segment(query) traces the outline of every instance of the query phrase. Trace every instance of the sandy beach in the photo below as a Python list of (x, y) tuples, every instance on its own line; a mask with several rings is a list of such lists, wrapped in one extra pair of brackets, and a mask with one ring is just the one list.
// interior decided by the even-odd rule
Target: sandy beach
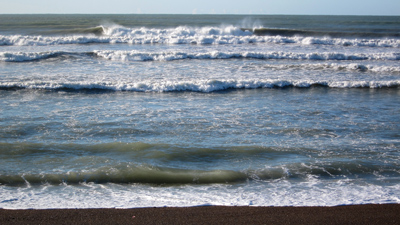
[(59, 209), (37, 210), (0, 210), (0, 224), (382, 224), (400, 224), (400, 204), (370, 205), (360, 205), (325, 207), (236, 207), (214, 206), (193, 207), (173, 208), (175, 207), (155, 208), (113, 209)]

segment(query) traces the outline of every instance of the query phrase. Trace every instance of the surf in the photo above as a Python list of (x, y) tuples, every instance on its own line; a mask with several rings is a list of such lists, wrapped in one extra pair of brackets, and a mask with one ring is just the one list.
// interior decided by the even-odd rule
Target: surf
[(42, 46), (97, 43), (112, 44), (132, 44), (136, 45), (157, 44), (179, 44), (214, 45), (264, 43), (286, 44), (319, 45), (354, 46), (367, 47), (379, 47), (398, 48), (400, 45), (400, 39), (388, 36), (379, 38), (360, 35), (360, 37), (354, 37), (347, 35), (321, 35), (317, 32), (286, 29), (260, 28), (242, 28), (231, 25), (216, 27), (201, 27), (197, 28), (181, 26), (174, 28), (167, 28), (163, 29), (142, 27), (140, 28), (131, 28), (114, 25), (106, 26), (100, 25), (100, 26), (89, 28), (83, 28), (67, 30), (61, 35), (0, 35), (0, 46)]

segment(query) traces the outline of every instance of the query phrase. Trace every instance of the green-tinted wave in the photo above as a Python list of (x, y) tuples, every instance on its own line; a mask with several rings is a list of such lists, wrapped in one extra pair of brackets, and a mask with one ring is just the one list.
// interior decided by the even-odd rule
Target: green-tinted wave
[(98, 183), (111, 183), (126, 184), (130, 183), (153, 184), (159, 185), (164, 184), (172, 185), (191, 184), (200, 184), (233, 183), (251, 181), (269, 181), (279, 179), (299, 179), (303, 180), (312, 179), (345, 179), (374, 177), (378, 179), (390, 177), (394, 179), (400, 179), (400, 171), (396, 165), (388, 165), (380, 166), (365, 162), (359, 161), (347, 162), (342, 162), (326, 163), (290, 163), (285, 165), (255, 169), (249, 169), (241, 171), (225, 170), (204, 170), (182, 169), (155, 166), (144, 164), (138, 165), (127, 163), (122, 163), (112, 166), (106, 166), (95, 169), (54, 173), (39, 173), (29, 172), (17, 174), (0, 174), (0, 184), (4, 185), (47, 184), (63, 184)]
[(246, 175), (240, 172), (225, 170), (212, 170), (208, 171), (198, 170), (190, 170), (156, 167), (147, 165), (135, 166), (128, 164), (122, 164), (115, 167), (103, 167), (95, 170), (74, 172), (60, 173), (50, 173), (38, 174), (32, 173), (9, 175), (0, 175), (0, 184), (16, 185), (27, 184), (60, 184), (64, 183), (71, 184), (76, 184), (84, 182), (105, 183), (139, 183), (162, 184), (188, 184), (195, 183), (199, 184), (222, 183), (228, 183), (242, 181), (246, 179)]

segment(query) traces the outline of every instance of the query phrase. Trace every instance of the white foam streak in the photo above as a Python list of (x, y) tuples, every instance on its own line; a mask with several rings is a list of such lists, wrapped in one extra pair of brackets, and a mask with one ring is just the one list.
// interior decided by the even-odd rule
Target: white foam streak
[(209, 80), (175, 81), (155, 81), (151, 80), (135, 82), (87, 82), (89, 81), (81, 82), (0, 82), (0, 88), (15, 88), (38, 89), (46, 89), (50, 90), (63, 89), (71, 89), (78, 90), (93, 89), (119, 91), (148, 92), (162, 92), (181, 91), (206, 92), (211, 92), (232, 89), (246, 89), (269, 88), (280, 88), (289, 87), (308, 88), (312, 86), (323, 86), (335, 88), (373, 88), (396, 87), (400, 86), (400, 80), (390, 81), (324, 81), (302, 80), (285, 80), (273, 79), (233, 80)]
[(298, 65), (296, 64), (292, 65), (294, 64), (274, 65), (275, 64), (266, 65), (265, 68), (269, 68), (279, 70), (301, 69), (310, 70), (326, 70), (349, 71), (360, 71), (364, 72), (369, 71), (379, 73), (383, 72), (388, 73), (400, 73), (400, 67), (392, 66), (379, 66), (373, 65), (352, 63), (348, 64), (328, 63), (319, 63), (313, 64), (303, 63)]
[(226, 52), (214, 51), (202, 53), (174, 52), (161, 52), (159, 53), (134, 51), (111, 51), (94, 51), (95, 54), (106, 59), (120, 61), (166, 61), (186, 59), (221, 59), (240, 58), (263, 59), (278, 59), (301, 60), (400, 60), (400, 54), (396, 53), (378, 53), (366, 54), (360, 53), (350, 54), (330, 52), (320, 53), (299, 53), (278, 51), (270, 52)]
[(20, 62), (37, 60), (44, 59), (57, 56), (58, 55), (64, 53), (61, 51), (51, 51), (47, 52), (1, 52), (0, 55), (0, 61), (9, 62)]
[(98, 37), (93, 35), (85, 36), (61, 36), (57, 37), (47, 36), (30, 36), (14, 35), (10, 36), (0, 35), (0, 46), (5, 45), (29, 46), (43, 46), (54, 45), (77, 44), (100, 43), (111, 43), (114, 41), (107, 37)]

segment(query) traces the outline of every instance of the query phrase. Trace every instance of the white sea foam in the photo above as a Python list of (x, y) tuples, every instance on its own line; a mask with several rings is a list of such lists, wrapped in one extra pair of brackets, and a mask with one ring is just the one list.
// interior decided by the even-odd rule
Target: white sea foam
[[(121, 208), (169, 206), (225, 205), (268, 206), (325, 206), (349, 204), (400, 203), (398, 160), (398, 133), (394, 124), (398, 103), (396, 94), (400, 88), (400, 42), (391, 19), (376, 31), (367, 23), (329, 29), (336, 24), (320, 22), (318, 17), (309, 17), (296, 27), (285, 28), (286, 21), (298, 22), (296, 18), (274, 21), (263, 19), (263, 23), (277, 28), (263, 28), (249, 20), (240, 25), (203, 26), (207, 21), (192, 20), (193, 27), (185, 26), (171, 27), (183, 23), (172, 16), (172, 21), (150, 22), (152, 27), (125, 27), (113, 24), (88, 28), (72, 28), (82, 20), (76, 17), (75, 22), (64, 21), (50, 26), (28, 26), (24, 29), (12, 29), (0, 35), (0, 90), (3, 97), (0, 111), (2, 146), (8, 153), (9, 162), (0, 178), (0, 208), (88, 208), (111, 207)], [(150, 24), (145, 15), (141, 22), (125, 20), (125, 24)], [(346, 17), (343, 22), (354, 21), (353, 17)], [(12, 35), (34, 33), (43, 35)], [(243, 89), (261, 89), (249, 91)]]
[(400, 60), (400, 54), (396, 53), (375, 53), (369, 54), (359, 53), (349, 54), (332, 52), (316, 53), (301, 53), (277, 51), (271, 52), (226, 52), (214, 51), (202, 53), (176, 52), (178, 51), (170, 52), (162, 52), (158, 53), (148, 52), (142, 52), (134, 50), (132, 51), (94, 51), (95, 55), (111, 60), (136, 61), (165, 61), (185, 59), (224, 59), (239, 58), (262, 59), (279, 59), (302, 60)]
[(0, 55), (0, 61), (9, 62), (20, 62), (37, 60), (50, 58), (51, 57), (56, 57), (57, 55), (61, 55), (65, 52), (59, 51), (51, 51), (47, 52), (1, 52)]
[[(0, 62), (19, 62), (39, 60), (68, 55), (70, 56), (77, 55), (96, 56), (110, 60), (121, 61), (166, 61), (190, 59), (224, 59), (239, 58), (262, 59), (277, 59), (300, 60), (314, 60), (318, 61), (333, 60), (400, 60), (400, 54), (396, 53), (383, 53), (361, 54), (324, 53), (306, 53), (276, 52), (224, 52), (216, 51), (196, 53), (180, 52), (176, 51), (164, 52), (119, 51), (104, 50), (105, 51), (83, 52), (49, 51), (47, 52), (0, 52)], [(265, 68), (282, 70), (299, 69), (316, 70), (329, 69), (338, 70), (384, 72), (391, 73), (400, 73), (400, 67), (392, 66), (382, 66), (354, 63), (347, 64), (329, 63), (304, 63), (300, 64), (285, 64), (281, 65), (269, 64), (264, 65)]]
[(110, 43), (114, 40), (106, 37), (88, 36), (61, 36), (57, 37), (47, 36), (30, 36), (16, 35), (8, 36), (0, 35), (0, 45), (6, 45), (29, 46), (42, 46), (53, 45), (76, 44), (100, 43)]
[(151, 207), (176, 207), (208, 205), (243, 206), (333, 206), (338, 205), (400, 203), (399, 195), (400, 185), (381, 186), (365, 183), (361, 181), (354, 183), (350, 180), (343, 180), (328, 182), (321, 182), (311, 177), (309, 181), (298, 183), (281, 180), (274, 182), (244, 185), (188, 185), (165, 187), (152, 187), (145, 185), (134, 185), (104, 184), (84, 183), (80, 185), (47, 185), (22, 187), (13, 189), (4, 186), (0, 188), (0, 208), (11, 209), (38, 209), (61, 208), (128, 208)]
[(400, 67), (392, 66), (380, 66), (364, 64), (352, 63), (348, 64), (328, 63), (317, 63), (311, 64), (307, 63), (304, 63), (300, 64), (290, 64), (276, 65), (272, 64), (266, 65), (263, 67), (278, 70), (304, 69), (309, 70), (326, 70), (349, 71), (360, 71), (364, 72), (369, 71), (380, 73), (380, 72), (393, 73), (400, 73)]
[(257, 43), (294, 43), (306, 45), (328, 45), (351, 46), (384, 47), (392, 47), (396, 48), (400, 47), (400, 40), (387, 38), (383, 39), (360, 39), (356, 38), (352, 39), (344, 38), (316, 37), (311, 37), (297, 36), (291, 37), (279, 35), (257, 36), (248, 30), (243, 30), (239, 27), (231, 25), (216, 27), (203, 27), (197, 28), (181, 26), (175, 28), (163, 29), (140, 27), (142, 28), (129, 28), (116, 25), (110, 26), (101, 26), (104, 32), (102, 36), (90, 35), (52, 36), (2, 35), (0, 35), (0, 45), (18, 45), (23, 46), (46, 45), (80, 44), (95, 43), (117, 43), (140, 44), (150, 44), (154, 43), (165, 44), (234, 44)]
[(259, 59), (269, 60), (270, 59), (301, 60), (372, 60), (400, 60), (400, 53), (372, 53), (368, 54), (364, 53), (358, 53), (350, 54), (333, 52), (311, 53), (302, 53), (278, 51), (266, 52), (226, 52), (220, 51), (198, 52), (175, 51), (155, 52), (147, 52), (134, 50), (130, 51), (98, 50), (93, 51), (95, 52), (86, 52), (82, 53), (78, 52), (51, 51), (45, 52), (4, 52), (0, 53), (0, 61), (9, 62), (17, 62), (38, 60), (65, 55), (94, 55), (110, 60), (121, 61), (167, 61), (189, 59), (229, 59), (236, 58)]
[(38, 89), (46, 89), (50, 90), (65, 89), (81, 90), (88, 89), (93, 89), (119, 91), (148, 92), (161, 92), (182, 91), (205, 92), (211, 92), (232, 89), (246, 89), (269, 88), (281, 88), (290, 87), (307, 88), (313, 86), (322, 86), (336, 88), (372, 88), (395, 87), (400, 86), (400, 80), (382, 81), (325, 81), (303, 80), (290, 80), (270, 79), (232, 80), (198, 80), (176, 81), (172, 80), (168, 81), (157, 81), (151, 80), (135, 82), (90, 82), (86, 81), (80, 82), (44, 82), (40, 81), (34, 82), (0, 82), (0, 88), (15, 88)]

